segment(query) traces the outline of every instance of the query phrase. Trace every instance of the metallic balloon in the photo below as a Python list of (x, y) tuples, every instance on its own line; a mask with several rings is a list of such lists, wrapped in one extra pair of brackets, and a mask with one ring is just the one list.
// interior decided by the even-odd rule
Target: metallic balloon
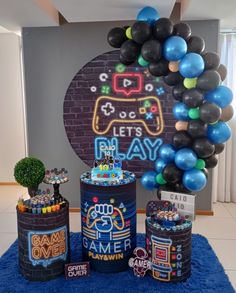
[(206, 175), (200, 170), (193, 168), (195, 169), (189, 170), (184, 172), (183, 177), (183, 185), (188, 189), (195, 192), (202, 190), (206, 185), (207, 181)]

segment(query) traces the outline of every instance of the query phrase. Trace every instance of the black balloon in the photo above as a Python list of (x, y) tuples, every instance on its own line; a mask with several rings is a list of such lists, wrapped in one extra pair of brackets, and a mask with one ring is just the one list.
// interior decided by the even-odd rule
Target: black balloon
[(149, 67), (149, 72), (154, 76), (164, 76), (168, 74), (169, 73), (169, 69), (168, 66), (169, 62), (167, 60), (163, 59), (162, 59), (157, 62), (150, 63), (148, 69)]
[(136, 42), (140, 44), (142, 44), (150, 38), (151, 34), (151, 29), (148, 23), (143, 21), (138, 21), (134, 23), (131, 29), (131, 31), (132, 39)]
[(222, 142), (221, 144), (215, 144), (215, 150), (214, 154), (219, 154), (224, 151), (225, 146)]
[(198, 88), (204, 91), (209, 91), (214, 89), (219, 85), (221, 80), (220, 76), (218, 72), (214, 70), (206, 70), (198, 77), (197, 84), (197, 88)]
[(116, 48), (120, 48), (123, 43), (127, 40), (126, 33), (124, 28), (116, 27), (112, 29), (111, 29), (108, 34), (107, 38), (108, 42), (112, 47)]
[(121, 54), (127, 62), (135, 61), (139, 55), (140, 51), (140, 47), (137, 43), (132, 40), (126, 40), (122, 45), (120, 51)]
[(173, 34), (177, 36), (179, 36), (186, 40), (188, 40), (190, 38), (191, 34), (191, 30), (190, 26), (186, 23), (179, 22), (181, 23), (178, 23), (174, 25), (174, 29)]
[(175, 191), (181, 193), (191, 194), (192, 192), (185, 187), (182, 183), (175, 183), (174, 188)]
[(207, 158), (214, 154), (215, 148), (216, 147), (212, 144), (210, 142), (207, 138), (198, 138), (200, 139), (196, 139), (193, 144), (193, 150), (195, 151), (199, 158)]
[(220, 63), (220, 58), (218, 54), (213, 52), (208, 52), (202, 55), (202, 56), (204, 60), (205, 66), (205, 70), (210, 69), (217, 69), (219, 67)]
[(164, 179), (169, 183), (175, 183), (181, 180), (182, 175), (182, 171), (179, 169), (173, 164), (168, 164), (163, 170), (162, 174)]
[(217, 70), (217, 72), (218, 72), (220, 76), (222, 81), (224, 81), (227, 75), (227, 68), (222, 64), (220, 64)]
[(175, 191), (174, 188), (175, 187), (171, 184), (167, 184), (169, 183), (162, 185), (161, 185), (158, 187), (157, 194), (158, 199), (161, 199), (161, 192), (164, 191)]
[(183, 94), (182, 101), (190, 108), (194, 108), (199, 107), (202, 103), (204, 99), (204, 97), (203, 93), (199, 90), (195, 88), (191, 88), (193, 89), (186, 90)]
[(205, 159), (206, 168), (208, 169), (213, 168), (217, 165), (218, 161), (219, 160), (215, 157), (217, 156), (212, 155), (211, 157)]
[(194, 138), (198, 138), (206, 136), (207, 128), (207, 124), (203, 122), (200, 120), (191, 120), (188, 122), (188, 126), (187, 131), (190, 136)]
[(183, 84), (182, 82), (178, 84), (172, 88), (172, 94), (175, 99), (182, 102), (182, 97), (184, 93), (186, 90), (186, 89)]
[(164, 78), (165, 83), (170, 86), (173, 86), (178, 84), (183, 81), (183, 79), (182, 75), (178, 72), (169, 72)]
[(167, 18), (160, 18), (154, 23), (153, 28), (153, 35), (156, 39), (161, 40), (163, 40), (167, 38), (172, 35), (173, 31), (173, 25), (171, 21)]
[(199, 111), (199, 115), (201, 120), (206, 123), (214, 123), (218, 121), (221, 115), (221, 108), (216, 105), (217, 104), (211, 103), (204, 103), (204, 104), (200, 106)]
[(207, 180), (209, 176), (209, 171), (205, 168), (201, 170), (205, 175), (206, 177)]
[(173, 135), (172, 140), (172, 144), (173, 144), (175, 148), (179, 149), (180, 148), (187, 147), (191, 146), (192, 142), (192, 138), (188, 135), (187, 131), (181, 130), (182, 131), (178, 131)]
[(156, 40), (148, 40), (150, 41), (146, 41), (143, 45), (141, 51), (142, 56), (146, 61), (151, 62), (157, 62), (161, 57), (162, 51), (160, 42)]
[(203, 52), (205, 47), (205, 43), (203, 39), (201, 37), (195, 36), (191, 36), (187, 42), (187, 47), (188, 47), (187, 51), (190, 52), (199, 53)]
[(126, 60), (120, 53), (119, 59), (122, 64), (126, 65), (130, 65), (134, 63), (134, 61), (130, 61)]

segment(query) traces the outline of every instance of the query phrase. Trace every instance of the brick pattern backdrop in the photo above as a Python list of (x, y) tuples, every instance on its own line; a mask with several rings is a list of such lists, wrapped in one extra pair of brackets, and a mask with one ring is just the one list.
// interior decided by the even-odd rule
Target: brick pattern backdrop
[[(66, 93), (64, 103), (64, 122), (65, 128), (70, 144), (78, 156), (88, 165), (92, 168), (94, 159), (94, 139), (99, 136), (93, 132), (92, 127), (93, 114), (96, 100), (99, 96), (105, 96), (125, 98), (123, 94), (112, 92), (112, 74), (116, 72), (115, 66), (119, 63), (119, 51), (116, 50), (100, 55), (84, 66), (75, 76), (71, 82)], [(161, 103), (162, 110), (164, 121), (164, 131), (157, 137), (163, 139), (163, 143), (169, 143), (175, 130), (174, 126), (176, 121), (173, 117), (172, 112), (174, 101), (171, 92), (171, 88), (166, 85), (161, 78), (150, 76), (145, 68), (141, 67), (137, 64), (130, 66), (126, 66), (125, 72), (139, 72), (143, 73), (144, 79), (144, 87), (141, 93), (137, 94), (132, 94), (129, 98), (134, 98), (149, 96), (157, 96)], [(148, 160), (146, 162), (136, 158), (132, 160), (123, 162), (123, 169), (134, 172), (138, 177), (148, 170), (153, 169), (154, 163)], [(126, 153), (135, 135), (131, 137), (119, 137), (119, 152)], [(146, 137), (152, 139), (158, 138), (148, 134), (143, 127), (141, 140)], [(100, 73), (108, 73), (108, 79), (102, 83), (99, 78)], [(107, 94), (102, 93), (102, 86), (110, 86), (111, 92)], [(145, 84), (150, 83), (154, 86), (151, 92), (145, 90)], [(159, 95), (155, 91), (161, 87), (164, 87), (164, 93)], [(109, 138), (113, 137), (112, 127), (105, 136)], [(119, 104), (119, 110), (125, 110), (126, 105)], [(132, 123), (128, 126), (134, 126), (140, 127), (142, 125)], [(91, 92), (91, 87), (96, 87), (96, 92)], [(116, 124), (112, 126), (123, 126)]]

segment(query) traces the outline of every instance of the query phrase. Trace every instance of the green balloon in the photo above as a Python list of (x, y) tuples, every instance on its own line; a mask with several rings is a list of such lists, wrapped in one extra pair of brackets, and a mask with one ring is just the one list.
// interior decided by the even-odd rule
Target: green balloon
[(198, 159), (196, 164), (195, 167), (196, 169), (200, 169), (201, 170), (205, 168), (205, 161), (202, 159)]
[(158, 184), (163, 185), (167, 183), (163, 177), (162, 173), (159, 173), (156, 177), (156, 181)]
[(186, 88), (188, 89), (195, 88), (197, 84), (197, 78), (185, 78), (183, 83)]
[(191, 108), (188, 112), (189, 117), (192, 119), (199, 119), (200, 115), (199, 114), (199, 108)]
[(141, 54), (138, 58), (138, 61), (139, 65), (144, 67), (149, 65), (149, 61), (148, 63), (142, 56)]

